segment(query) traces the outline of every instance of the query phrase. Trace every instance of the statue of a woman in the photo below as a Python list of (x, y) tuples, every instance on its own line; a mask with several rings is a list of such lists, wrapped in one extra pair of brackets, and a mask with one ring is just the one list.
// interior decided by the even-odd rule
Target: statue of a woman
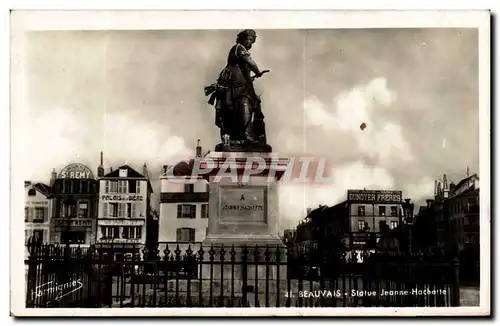
[[(226, 66), (221, 72), (216, 83), (205, 87), (205, 95), (211, 95), (209, 103), (216, 106), (216, 124), (220, 129), (221, 137), (224, 147), (235, 145), (239, 147), (243, 146), (249, 150), (257, 148), (268, 151), (270, 147), (267, 144), (264, 121), (264, 116), (261, 109), (261, 102), (253, 87), (253, 80), (261, 76), (269, 70), (261, 71), (250, 55), (249, 51), (256, 40), (256, 33), (252, 30), (244, 30), (238, 34), (236, 43), (229, 52)], [(250, 76), (253, 71), (254, 75)]]

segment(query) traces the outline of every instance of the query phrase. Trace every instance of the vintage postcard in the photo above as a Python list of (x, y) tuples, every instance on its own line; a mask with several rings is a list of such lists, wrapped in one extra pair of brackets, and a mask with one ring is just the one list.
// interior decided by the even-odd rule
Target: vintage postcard
[(17, 11), (11, 12), (11, 197), (11, 315), (18, 316), (342, 316), (490, 315), (490, 12), (482, 11)]

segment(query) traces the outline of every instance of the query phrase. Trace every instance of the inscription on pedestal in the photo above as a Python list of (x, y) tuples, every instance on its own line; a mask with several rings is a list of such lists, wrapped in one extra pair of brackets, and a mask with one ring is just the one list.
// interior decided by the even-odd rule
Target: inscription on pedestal
[(219, 211), (220, 209), (220, 222), (225, 223), (243, 223), (247, 222), (252, 223), (267, 223), (267, 187), (263, 186), (223, 186), (220, 190)]

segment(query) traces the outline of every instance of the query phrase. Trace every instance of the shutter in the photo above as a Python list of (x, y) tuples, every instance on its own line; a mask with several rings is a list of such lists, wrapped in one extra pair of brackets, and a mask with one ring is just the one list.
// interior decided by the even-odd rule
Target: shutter
[(126, 204), (122, 203), (120, 204), (119, 205), (119, 217), (125, 217)]
[(189, 240), (190, 242), (194, 242), (195, 240), (195, 229), (193, 228), (192, 227), (189, 231)]
[(48, 236), (48, 230), (44, 229), (42, 235), (43, 233), (43, 242), (47, 243), (49, 242), (48, 239), (49, 241)]
[(137, 180), (136, 185), (136, 193), (139, 194), (140, 194), (141, 188), (140, 186), (141, 182), (140, 180)]
[(135, 218), (136, 216), (136, 205), (137, 204), (133, 203), (131, 205), (131, 218)]
[(34, 208), (32, 207), (30, 207), (28, 213), (28, 221), (31, 222), (33, 221), (34, 215)]
[(177, 241), (181, 241), (181, 233), (182, 229), (178, 228), (176, 231), (176, 235)]
[(109, 180), (105, 180), (105, 193), (109, 193)]
[(178, 204), (177, 207), (177, 218), (181, 218), (182, 216), (182, 204)]
[(106, 218), (108, 217), (108, 203), (103, 203), (103, 217)]
[(49, 218), (48, 219), (49, 212), (48, 207), (45, 207), (44, 210), (43, 217), (43, 221), (46, 222), (47, 222)]
[(191, 205), (191, 218), (194, 219), (196, 218), (196, 205)]

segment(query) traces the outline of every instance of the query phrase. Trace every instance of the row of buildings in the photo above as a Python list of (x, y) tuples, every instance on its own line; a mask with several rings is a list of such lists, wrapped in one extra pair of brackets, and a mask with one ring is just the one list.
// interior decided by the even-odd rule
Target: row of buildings
[(452, 182), (448, 186), (447, 175), (443, 175), (442, 181), (435, 181), (435, 189), (434, 198), (426, 200), (426, 205), (419, 208), (414, 217), (415, 206), (410, 199), (403, 199), (402, 190), (348, 190), (345, 200), (332, 206), (322, 205), (314, 209), (308, 209), (307, 215), (298, 225), (296, 229), (286, 230), (283, 236), (284, 241), (289, 247), (299, 251), (311, 246), (321, 251), (327, 248), (334, 250), (392, 248), (415, 250), (426, 250), (434, 248), (460, 255), (467, 252), (467, 256), (477, 260), (479, 256), (479, 178), (476, 173), (470, 176), (467, 172), (467, 176), (456, 184)]
[[(138, 248), (156, 248), (159, 242), (161, 251), (167, 242), (186, 243), (202, 242), (207, 234), (209, 210), (208, 201), (208, 182), (202, 178), (194, 179), (190, 177), (194, 160), (202, 156), (202, 149), (198, 140), (195, 159), (170, 166), (164, 166), (160, 179), (159, 214), (153, 209), (152, 197), (153, 191), (145, 163), (141, 173), (127, 165), (112, 169), (105, 173), (103, 165), (103, 156), (101, 152), (101, 162), (97, 170), (97, 176), (84, 164), (77, 163), (69, 164), (57, 173), (54, 169), (49, 184), (25, 182), (25, 241), (37, 241), (45, 243), (87, 247), (94, 244), (98, 249), (112, 248), (116, 252), (123, 252)], [(173, 172), (176, 177), (176, 182), (170, 179), (167, 172)], [(186, 180), (179, 182), (182, 177)]]
[(98, 249), (105, 250), (119, 245), (121, 254), (136, 248), (144, 248), (157, 243), (158, 217), (151, 205), (151, 201), (153, 190), (149, 179), (146, 163), (140, 173), (128, 165), (114, 169), (110, 168), (109, 172), (105, 173), (103, 165), (103, 155), (101, 152), (101, 163), (97, 170), (97, 177), (86, 165), (79, 163), (73, 163), (66, 166), (58, 173), (53, 169), (49, 184), (25, 182), (25, 237), (26, 243), (32, 241), (55, 244), (87, 247), (94, 244)]

